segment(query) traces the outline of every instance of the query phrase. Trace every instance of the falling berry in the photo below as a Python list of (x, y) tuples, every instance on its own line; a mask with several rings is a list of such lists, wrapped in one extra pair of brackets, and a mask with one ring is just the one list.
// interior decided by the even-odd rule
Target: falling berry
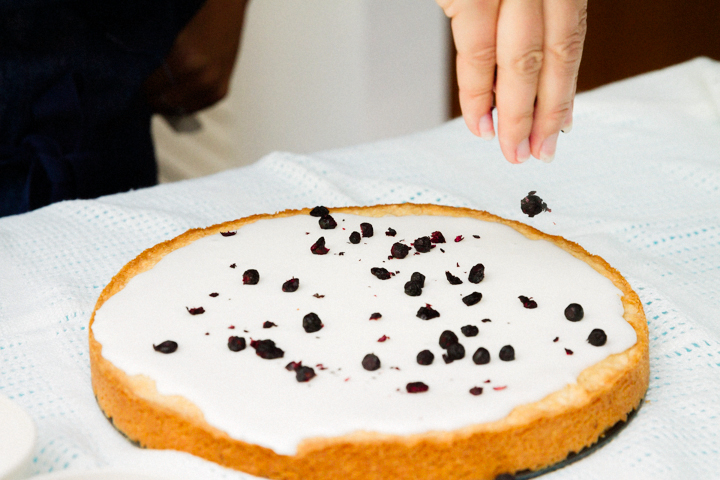
[(476, 304), (479, 303), (482, 298), (482, 294), (479, 292), (474, 292), (462, 298), (463, 303), (468, 306), (471, 306)]
[(564, 312), (566, 319), (570, 321), (575, 322), (582, 320), (584, 316), (584, 312), (583, 308), (580, 304), (574, 303), (570, 303), (566, 308)]
[(469, 390), (469, 391), (472, 395), (477, 396), (482, 394), (483, 392), (483, 388), (481, 387), (474, 387)]
[(224, 237), (228, 237), (236, 235), (237, 232), (235, 231), (228, 231), (224, 232), (220, 232), (220, 234)]
[(299, 279), (294, 277), (289, 280), (283, 283), (282, 287), (282, 291), (285, 292), (296, 292), (299, 286)]
[(397, 242), (391, 247), (391, 253), (392, 257), (399, 259), (404, 259), (408, 254), (410, 249), (411, 248), (401, 243)]
[(265, 321), (263, 324), (263, 328), (267, 329), (269, 328), (276, 327), (278, 326), (274, 323), (270, 321)]
[(449, 346), (446, 351), (447, 353), (443, 355), (443, 359), (446, 363), (450, 363), (455, 360), (459, 360), (465, 357), (465, 349), (463, 345), (459, 343), (456, 343)]
[(481, 262), (471, 268), (468, 279), (469, 282), (476, 284), (480, 283), (484, 278), (484, 273), (485, 267)]
[(359, 244), (361, 240), (361, 236), (359, 232), (355, 231), (354, 231), (350, 234), (349, 239), (349, 241), (353, 244)]
[(466, 325), (462, 327), (461, 326), (461, 331), (465, 337), (474, 337), (478, 335), (479, 331), (478, 327), (473, 325)]
[(444, 330), (439, 338), (439, 343), (440, 347), (444, 349), (448, 349), (452, 345), (458, 343), (458, 338), (455, 333), (449, 330)]
[(397, 232), (392, 228), (387, 228), (389, 229), (385, 232), (386, 236), (388, 236), (392, 237), (396, 236)]
[(422, 382), (411, 382), (406, 385), (406, 391), (409, 393), (420, 393), (428, 391), (429, 387), (425, 384)]
[(504, 345), (506, 346), (502, 347), (499, 353), (499, 358), (504, 361), (511, 361), (515, 359), (515, 353), (514, 348), (510, 345)]
[(426, 349), (418, 353), (416, 359), (418, 364), (423, 365), (429, 365), (433, 363), (434, 359), (434, 355), (431, 351)]
[(440, 313), (434, 310), (429, 304), (423, 307), (420, 307), (416, 315), (419, 319), (428, 320), (439, 317)]
[(593, 329), (589, 336), (587, 340), (590, 344), (597, 347), (605, 345), (607, 340), (607, 336), (605, 332), (601, 329)]
[(551, 212), (546, 203), (542, 201), (542, 199), (536, 195), (536, 191), (530, 191), (528, 195), (521, 200), (521, 208), (522, 212), (532, 218), (532, 217), (545, 211)]
[(362, 235), (362, 237), (371, 237), (374, 235), (374, 231), (373, 226), (369, 223), (364, 222), (360, 224), (361, 231)]
[(431, 242), (435, 244), (442, 243), (446, 243), (445, 239), (443, 235), (440, 231), (436, 231), (431, 234)]
[(429, 236), (426, 236), (415, 239), (413, 243), (414, 248), (419, 252), (423, 253), (427, 253), (431, 250), (432, 246), (431, 240)]
[(411, 281), (406, 282), (404, 286), (404, 293), (410, 296), (420, 296), (422, 293), (422, 288), (418, 283), (411, 280)]
[(324, 237), (320, 237), (310, 248), (312, 253), (318, 255), (323, 255), (327, 254), (329, 250), (325, 245), (325, 241)]
[(333, 229), (337, 227), (337, 223), (331, 215), (326, 215), (322, 217), (321, 217), (318, 223), (321, 229)]
[(310, 367), (304, 366), (300, 366), (296, 371), (296, 380), (299, 382), (307, 382), (316, 376), (314, 369)]
[(382, 280), (386, 280), (390, 278), (393, 274), (386, 269), (381, 267), (375, 267), (371, 268), (371, 273), (379, 279)]
[(378, 320), (382, 317), (381, 313), (377, 312), (370, 314), (370, 320)]
[(197, 315), (205, 313), (205, 311), (203, 307), (192, 308), (186, 307), (187, 311), (192, 315)]
[(153, 345), (154, 350), (161, 353), (165, 354), (169, 354), (175, 352), (179, 346), (176, 342), (169, 340), (163, 342), (158, 345)]
[(522, 295), (518, 297), (522, 303), (524, 308), (531, 309), (537, 308), (538, 305), (537, 305), (536, 301), (532, 300), (533, 299)]
[(245, 338), (237, 336), (231, 336), (228, 340), (228, 347), (231, 351), (236, 352), (244, 350), (246, 347), (246, 343)]
[(379, 369), (381, 365), (380, 360), (376, 355), (371, 353), (364, 356), (362, 361), (362, 365), (364, 369), (370, 371), (374, 371)]
[(304, 329), (307, 333), (313, 333), (318, 331), (324, 327), (324, 326), (317, 314), (311, 312), (304, 316), (302, 324)]
[(284, 355), (284, 351), (276, 346), (274, 341), (268, 339), (266, 340), (252, 340), (250, 346), (255, 349), (257, 355), (264, 359), (271, 359), (282, 358)]
[(259, 274), (257, 270), (253, 269), (249, 269), (244, 272), (242, 278), (243, 284), (248, 285), (256, 285), (259, 281)]
[(472, 359), (475, 364), (480, 365), (486, 364), (490, 362), (490, 354), (488, 350), (480, 346), (473, 355)]
[(322, 206), (316, 206), (310, 211), (310, 215), (314, 217), (321, 217), (325, 216), (329, 214), (329, 210), (326, 207)]
[(412, 281), (419, 284), (420, 288), (424, 288), (424, 285), (426, 277), (422, 274), (419, 272), (414, 272), (411, 276), (411, 281)]
[(448, 271), (446, 271), (445, 274), (448, 281), (451, 285), (458, 285), (463, 283), (461, 279), (453, 275)]

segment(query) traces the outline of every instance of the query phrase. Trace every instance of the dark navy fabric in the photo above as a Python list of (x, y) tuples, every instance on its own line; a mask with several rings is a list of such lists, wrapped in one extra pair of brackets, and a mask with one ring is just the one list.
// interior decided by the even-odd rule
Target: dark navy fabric
[(98, 0), (0, 0), (0, 216), (26, 212), (60, 200), (87, 198), (153, 185), (157, 180), (155, 156), (150, 131), (150, 112), (141, 90), (142, 83), (162, 62), (177, 35), (201, 5), (203, 0), (122, 0), (118, 2)]

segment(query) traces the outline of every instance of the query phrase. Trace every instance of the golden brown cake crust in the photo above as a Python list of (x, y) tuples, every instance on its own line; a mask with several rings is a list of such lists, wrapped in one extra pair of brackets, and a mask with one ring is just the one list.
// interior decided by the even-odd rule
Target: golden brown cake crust
[(531, 239), (549, 241), (590, 265), (623, 292), (624, 317), (637, 333), (637, 344), (624, 352), (613, 355), (582, 372), (577, 382), (536, 402), (516, 407), (505, 419), (449, 432), (432, 432), (405, 436), (360, 432), (340, 437), (309, 439), (301, 443), (295, 456), (279, 455), (269, 449), (230, 438), (227, 434), (208, 424), (197, 407), (182, 397), (159, 395), (152, 379), (142, 376), (129, 377), (102, 356), (102, 345), (95, 340), (92, 329), (95, 313), (107, 299), (122, 289), (132, 277), (151, 268), (168, 253), (205, 236), (242, 227), (257, 220), (309, 213), (309, 209), (284, 211), (273, 215), (256, 215), (200, 229), (194, 229), (145, 251), (121, 269), (100, 295), (90, 321), (89, 338), (92, 384), (99, 405), (116, 427), (131, 440), (149, 448), (181, 450), (254, 475), (275, 479), (311, 480), (360, 479), (494, 479), (498, 474), (540, 469), (561, 461), (571, 453), (593, 444), (611, 427), (640, 405), (649, 383), (649, 363), (647, 326), (641, 302), (626, 280), (602, 258), (590, 254), (578, 245), (560, 237), (546, 234), (522, 223), (501, 218), (483, 211), (434, 205), (401, 204), (364, 207), (332, 208), (331, 212), (380, 217), (386, 215), (436, 215), (469, 217), (508, 225)]

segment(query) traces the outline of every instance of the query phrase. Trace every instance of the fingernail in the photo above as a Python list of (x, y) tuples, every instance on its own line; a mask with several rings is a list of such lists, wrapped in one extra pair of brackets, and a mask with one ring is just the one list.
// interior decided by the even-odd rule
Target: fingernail
[(517, 148), (516, 153), (516, 160), (518, 163), (522, 163), (528, 160), (530, 156), (529, 138), (526, 138), (521, 142)]
[(493, 123), (493, 119), (491, 113), (489, 113), (480, 118), (479, 125), (479, 129), (481, 134), (481, 138), (485, 140), (491, 140), (495, 137), (495, 133)]
[(564, 122), (561, 128), (562, 132), (567, 134), (568, 133), (572, 130), (573, 124), (573, 117), (572, 113), (573, 112), (569, 113)]
[(555, 133), (544, 140), (541, 146), (540, 151), (540, 160), (549, 163), (554, 159), (558, 137), (558, 133)]

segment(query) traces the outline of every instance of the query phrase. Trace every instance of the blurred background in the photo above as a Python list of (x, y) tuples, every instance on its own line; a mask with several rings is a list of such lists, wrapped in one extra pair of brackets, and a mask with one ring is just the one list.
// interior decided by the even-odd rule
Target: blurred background
[[(251, 163), (272, 151), (281, 150), (304, 153), (364, 143), (432, 128), (459, 115), (453, 48), (448, 19), (433, 0), (251, 0), (246, 15), (241, 48), (228, 97), (214, 107), (197, 115), (201, 128), (196, 132), (176, 133), (162, 117), (154, 118), (153, 126), (162, 183), (192, 178)], [(577, 91), (587, 90), (607, 83), (671, 65), (703, 55), (720, 61), (720, 0), (589, 0), (587, 34)]]

